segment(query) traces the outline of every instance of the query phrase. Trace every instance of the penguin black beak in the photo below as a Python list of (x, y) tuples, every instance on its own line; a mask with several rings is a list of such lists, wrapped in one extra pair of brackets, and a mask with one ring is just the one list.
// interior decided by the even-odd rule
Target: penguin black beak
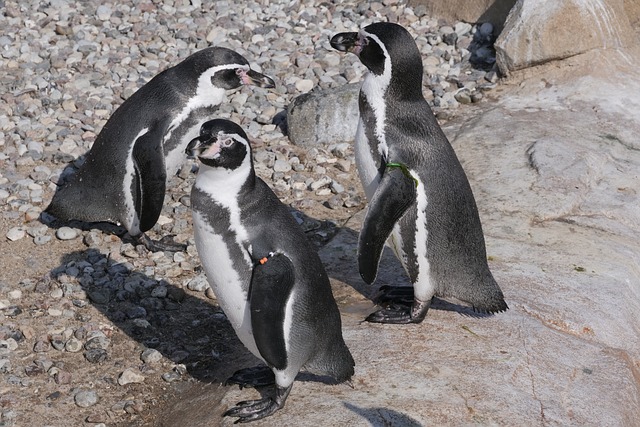
[(202, 146), (203, 140), (209, 135), (200, 135), (189, 142), (185, 150), (185, 154), (190, 158), (195, 158), (199, 155), (202, 150)]
[(345, 32), (343, 33), (339, 33), (332, 37), (330, 41), (331, 46), (335, 49), (342, 52), (350, 52), (354, 50), (358, 44), (360, 38), (359, 33), (355, 32)]
[(274, 88), (276, 87), (275, 83), (273, 79), (263, 74), (253, 70), (249, 69), (242, 77), (241, 81), (245, 84), (255, 85), (255, 86), (263, 88)]

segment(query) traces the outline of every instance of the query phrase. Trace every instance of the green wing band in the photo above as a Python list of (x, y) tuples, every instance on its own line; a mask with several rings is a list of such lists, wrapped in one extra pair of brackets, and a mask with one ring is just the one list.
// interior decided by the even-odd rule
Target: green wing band
[(406, 165), (399, 163), (387, 163), (386, 166), (388, 168), (399, 168), (406, 177), (411, 178), (414, 182), (416, 187), (417, 187), (419, 183), (417, 179), (411, 175), (411, 174)]

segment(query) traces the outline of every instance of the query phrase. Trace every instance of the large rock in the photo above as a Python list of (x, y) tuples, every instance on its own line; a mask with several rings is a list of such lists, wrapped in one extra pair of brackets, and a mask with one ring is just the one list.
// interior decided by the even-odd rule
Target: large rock
[(517, 0), (414, 0), (410, 0), (409, 5), (415, 8), (416, 6), (421, 5), (425, 7), (428, 15), (450, 21), (463, 21), (473, 23), (478, 23), (490, 22), (499, 31), (503, 26), (506, 18), (510, 10)]
[[(492, 271), (503, 290), (511, 310), (492, 317), (474, 317), (458, 307), (442, 304), (432, 309), (422, 324), (405, 326), (367, 324), (360, 320), (374, 308), (370, 300), (380, 284), (406, 285), (406, 274), (388, 250), (384, 253), (376, 286), (365, 286), (356, 269), (357, 231), (361, 224), (362, 212), (350, 220), (320, 253), (330, 277), (343, 318), (344, 335), (357, 363), (351, 387), (301, 379), (296, 382), (284, 408), (272, 417), (256, 422), (255, 426), (369, 426), (552, 425), (633, 426), (640, 420), (640, 341), (637, 334), (640, 329), (640, 184), (637, 177), (640, 169), (640, 101), (635, 94), (640, 93), (640, 52), (596, 51), (569, 59), (566, 70), (551, 69), (511, 86), (501, 86), (501, 98), (473, 116), (444, 128), (467, 173), (480, 210)], [(192, 392), (169, 404), (156, 426), (231, 425), (232, 419), (219, 420), (223, 411), (240, 400), (258, 397), (258, 393), (231, 387), (194, 384)]]
[(503, 30), (495, 43), (497, 64), (503, 74), (535, 65), (576, 55), (592, 49), (605, 48), (621, 48), (636, 45), (638, 41), (627, 16), (623, 0), (518, 0), (508, 16)]
[(333, 144), (339, 142), (354, 141), (358, 120), (358, 98), (360, 83), (356, 83), (333, 89), (317, 90), (301, 95), (294, 99), (288, 108), (287, 117), (288, 135), (293, 144), (304, 147), (310, 147), (320, 144)]

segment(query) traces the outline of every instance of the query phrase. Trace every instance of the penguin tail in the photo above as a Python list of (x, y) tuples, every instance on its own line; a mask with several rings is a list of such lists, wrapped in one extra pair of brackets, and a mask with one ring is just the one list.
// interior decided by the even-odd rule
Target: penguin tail
[(350, 380), (354, 373), (355, 362), (348, 348), (340, 335), (338, 345), (325, 346), (316, 356), (305, 364), (304, 369), (314, 374), (330, 378), (332, 383), (338, 384)]

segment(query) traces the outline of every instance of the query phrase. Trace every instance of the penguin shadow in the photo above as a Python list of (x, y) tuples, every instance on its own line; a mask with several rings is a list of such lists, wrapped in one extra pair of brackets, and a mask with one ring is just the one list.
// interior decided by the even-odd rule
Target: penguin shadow
[[(133, 269), (125, 263), (115, 262), (93, 248), (66, 254), (61, 258), (59, 266), (50, 271), (49, 278), (62, 284), (72, 282), (75, 291), (84, 291), (90, 304), (120, 330), (140, 344), (140, 354), (146, 348), (154, 348), (174, 363), (173, 376), (187, 373), (196, 380), (207, 383), (224, 383), (238, 368), (259, 365), (259, 360), (249, 353), (238, 339), (221, 309), (214, 304), (189, 294), (183, 288), (163, 279), (159, 280)], [(76, 317), (84, 322), (92, 322), (90, 311), (80, 307)], [(106, 350), (107, 361), (119, 351), (117, 344), (111, 344)]]
[[(90, 304), (102, 314), (113, 325), (140, 344), (140, 353), (147, 348), (153, 348), (174, 363), (173, 376), (187, 374), (196, 380), (205, 383), (222, 383), (230, 386), (237, 384), (231, 379), (237, 371), (246, 369), (262, 371), (263, 378), (252, 386), (264, 397), (271, 396), (275, 391), (271, 385), (274, 380), (272, 371), (244, 347), (221, 309), (214, 303), (189, 294), (183, 288), (163, 279), (158, 280), (134, 269), (125, 263), (113, 261), (96, 249), (91, 248), (66, 254), (60, 259), (60, 264), (49, 273), (48, 279), (58, 283), (76, 282), (75, 289), (84, 291)], [(295, 379), (301, 382), (317, 382), (333, 385), (338, 384), (333, 378), (301, 371)], [(77, 319), (91, 323), (90, 313), (82, 308), (78, 308)], [(115, 345), (109, 345), (105, 355), (107, 361), (120, 350)]]
[(409, 416), (388, 408), (361, 408), (355, 405), (345, 402), (344, 403), (345, 407), (368, 421), (372, 427), (422, 427), (422, 424)]
[[(384, 248), (380, 261), (376, 281), (370, 285), (364, 282), (360, 276), (358, 270), (357, 252), (359, 232), (347, 227), (340, 227), (333, 235), (331, 239), (320, 251), (321, 258), (329, 276), (334, 279), (347, 285), (367, 299), (377, 307), (371, 308), (370, 313), (388, 304), (397, 303), (409, 305), (413, 302), (413, 289), (406, 273), (400, 262), (389, 247)], [(493, 317), (495, 314), (477, 311), (472, 307), (454, 299), (447, 300), (434, 296), (429, 310), (435, 310), (455, 312), (465, 317), (480, 318)], [(348, 305), (345, 309), (349, 311)]]

